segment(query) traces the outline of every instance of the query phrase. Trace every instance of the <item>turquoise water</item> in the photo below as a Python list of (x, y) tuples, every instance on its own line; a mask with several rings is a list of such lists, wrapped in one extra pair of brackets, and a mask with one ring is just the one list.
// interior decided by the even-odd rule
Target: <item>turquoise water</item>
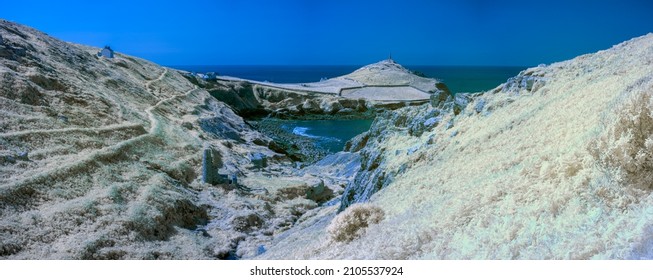
[[(301, 66), (290, 65), (280, 66), (233, 66), (208, 65), (210, 66), (171, 66), (174, 68), (202, 73), (215, 72), (221, 75), (231, 76), (260, 81), (267, 81), (281, 83), (299, 83), (316, 82), (323, 78), (333, 78), (350, 73), (361, 67), (353, 65)], [(406, 66), (409, 70), (419, 71), (429, 77), (441, 80), (447, 85), (452, 92), (476, 92), (489, 90), (503, 83), (509, 78), (515, 76), (526, 67), (482, 66)]]
[(280, 127), (287, 132), (303, 137), (314, 139), (316, 145), (326, 149), (333, 153), (337, 152), (342, 150), (346, 142), (357, 135), (368, 130), (371, 126), (372, 120), (287, 120)]

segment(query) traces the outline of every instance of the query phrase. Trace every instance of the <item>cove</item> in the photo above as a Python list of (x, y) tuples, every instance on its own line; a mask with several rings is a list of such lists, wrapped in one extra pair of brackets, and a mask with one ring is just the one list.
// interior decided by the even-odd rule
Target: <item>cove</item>
[(347, 141), (359, 134), (369, 130), (373, 120), (369, 119), (356, 119), (352, 120), (288, 120), (282, 121), (280, 128), (286, 132), (312, 140), (320, 148), (327, 150), (331, 153), (335, 153), (341, 151)]

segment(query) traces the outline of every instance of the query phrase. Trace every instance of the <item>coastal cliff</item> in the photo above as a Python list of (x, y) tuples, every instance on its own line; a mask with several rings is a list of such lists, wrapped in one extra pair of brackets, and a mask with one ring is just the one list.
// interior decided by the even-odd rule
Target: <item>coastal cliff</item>
[(653, 94), (653, 33), (596, 53), (580, 56), (571, 60), (527, 69), (491, 91), (457, 96), (444, 102), (435, 97), (430, 104), (392, 111), (378, 117), (370, 130), (350, 143), (353, 150), (361, 149), (361, 169), (342, 195), (342, 204), (315, 212), (280, 238), (259, 258), (394, 259), (635, 259), (652, 257), (653, 197), (651, 190), (651, 159)]

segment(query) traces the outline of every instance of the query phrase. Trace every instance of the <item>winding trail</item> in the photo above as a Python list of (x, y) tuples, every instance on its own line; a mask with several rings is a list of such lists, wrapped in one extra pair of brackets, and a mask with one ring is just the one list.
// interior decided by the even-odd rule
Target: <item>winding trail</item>
[[(149, 142), (153, 141), (154, 137), (161, 136), (161, 123), (154, 112), (161, 105), (177, 98), (186, 97), (199, 89), (196, 85), (193, 88), (182, 94), (174, 95), (159, 101), (155, 104), (145, 109), (150, 123), (150, 127), (147, 133), (130, 138), (73, 159), (69, 162), (65, 162), (55, 168), (38, 172), (32, 175), (4, 185), (0, 186), (0, 204), (7, 206), (15, 204), (22, 198), (31, 196), (38, 192), (37, 189), (46, 188), (47, 182), (59, 178), (64, 178), (73, 173), (88, 171), (88, 169), (94, 166), (99, 166), (99, 163), (112, 160), (125, 152), (130, 148), (138, 143)], [(7, 133), (0, 135), (2, 137), (33, 133), (45, 133), (79, 131), (107, 131), (118, 128), (124, 128), (138, 126), (143, 126), (140, 124), (129, 123), (131, 124), (118, 125), (95, 128), (81, 128), (61, 129)], [(149, 92), (151, 84), (162, 79), (167, 72), (167, 68), (158, 78), (144, 83)]]
[(164, 71), (160, 74), (160, 76), (155, 79), (147, 81), (145, 84), (145, 86), (146, 90), (152, 94), (152, 95), (157, 96), (157, 94), (155, 94), (154, 89), (151, 89), (150, 86), (154, 83), (162, 80), (164, 77), (168, 72), (168, 68), (163, 67)]
[(152, 111), (156, 109), (156, 108), (164, 103), (180, 97), (186, 97), (192, 93), (194, 91), (199, 89), (196, 85), (194, 88), (187, 91), (186, 93), (178, 95), (174, 95), (165, 99), (161, 100), (154, 105), (150, 107), (145, 110), (148, 115), (148, 117), (150, 121), (150, 128), (148, 133), (153, 135), (158, 133), (156, 133), (160, 127), (160, 124), (158, 120), (154, 115)]
[(135, 123), (131, 122), (126, 122), (121, 124), (117, 124), (99, 127), (83, 128), (65, 128), (61, 129), (39, 130), (30, 130), (14, 132), (6, 133), (0, 133), (0, 138), (4, 138), (17, 137), (25, 136), (33, 134), (49, 134), (60, 133), (81, 132), (85, 132), (98, 133), (107, 132), (124, 129), (128, 129), (142, 127), (142, 124)]

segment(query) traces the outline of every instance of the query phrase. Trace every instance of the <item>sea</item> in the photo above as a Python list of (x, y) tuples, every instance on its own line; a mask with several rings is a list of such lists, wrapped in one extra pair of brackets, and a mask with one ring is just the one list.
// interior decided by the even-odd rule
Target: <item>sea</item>
[[(300, 66), (294, 65), (272, 66), (268, 65), (258, 66), (212, 65), (196, 66), (169, 66), (172, 68), (200, 73), (214, 72), (219, 75), (236, 77), (253, 80), (280, 83), (308, 83), (341, 76), (352, 72), (363, 66), (359, 65), (342, 65)], [(410, 70), (419, 72), (427, 77), (439, 79), (446, 84), (453, 93), (467, 92), (477, 92), (489, 90), (498, 86), (528, 67), (502, 66), (434, 66), (417, 65), (413, 66), (403, 66)], [(303, 121), (289, 120), (280, 127), (290, 133), (315, 140), (316, 145), (335, 153), (343, 149), (345, 143), (354, 136), (369, 129), (373, 120), (307, 120)]]

